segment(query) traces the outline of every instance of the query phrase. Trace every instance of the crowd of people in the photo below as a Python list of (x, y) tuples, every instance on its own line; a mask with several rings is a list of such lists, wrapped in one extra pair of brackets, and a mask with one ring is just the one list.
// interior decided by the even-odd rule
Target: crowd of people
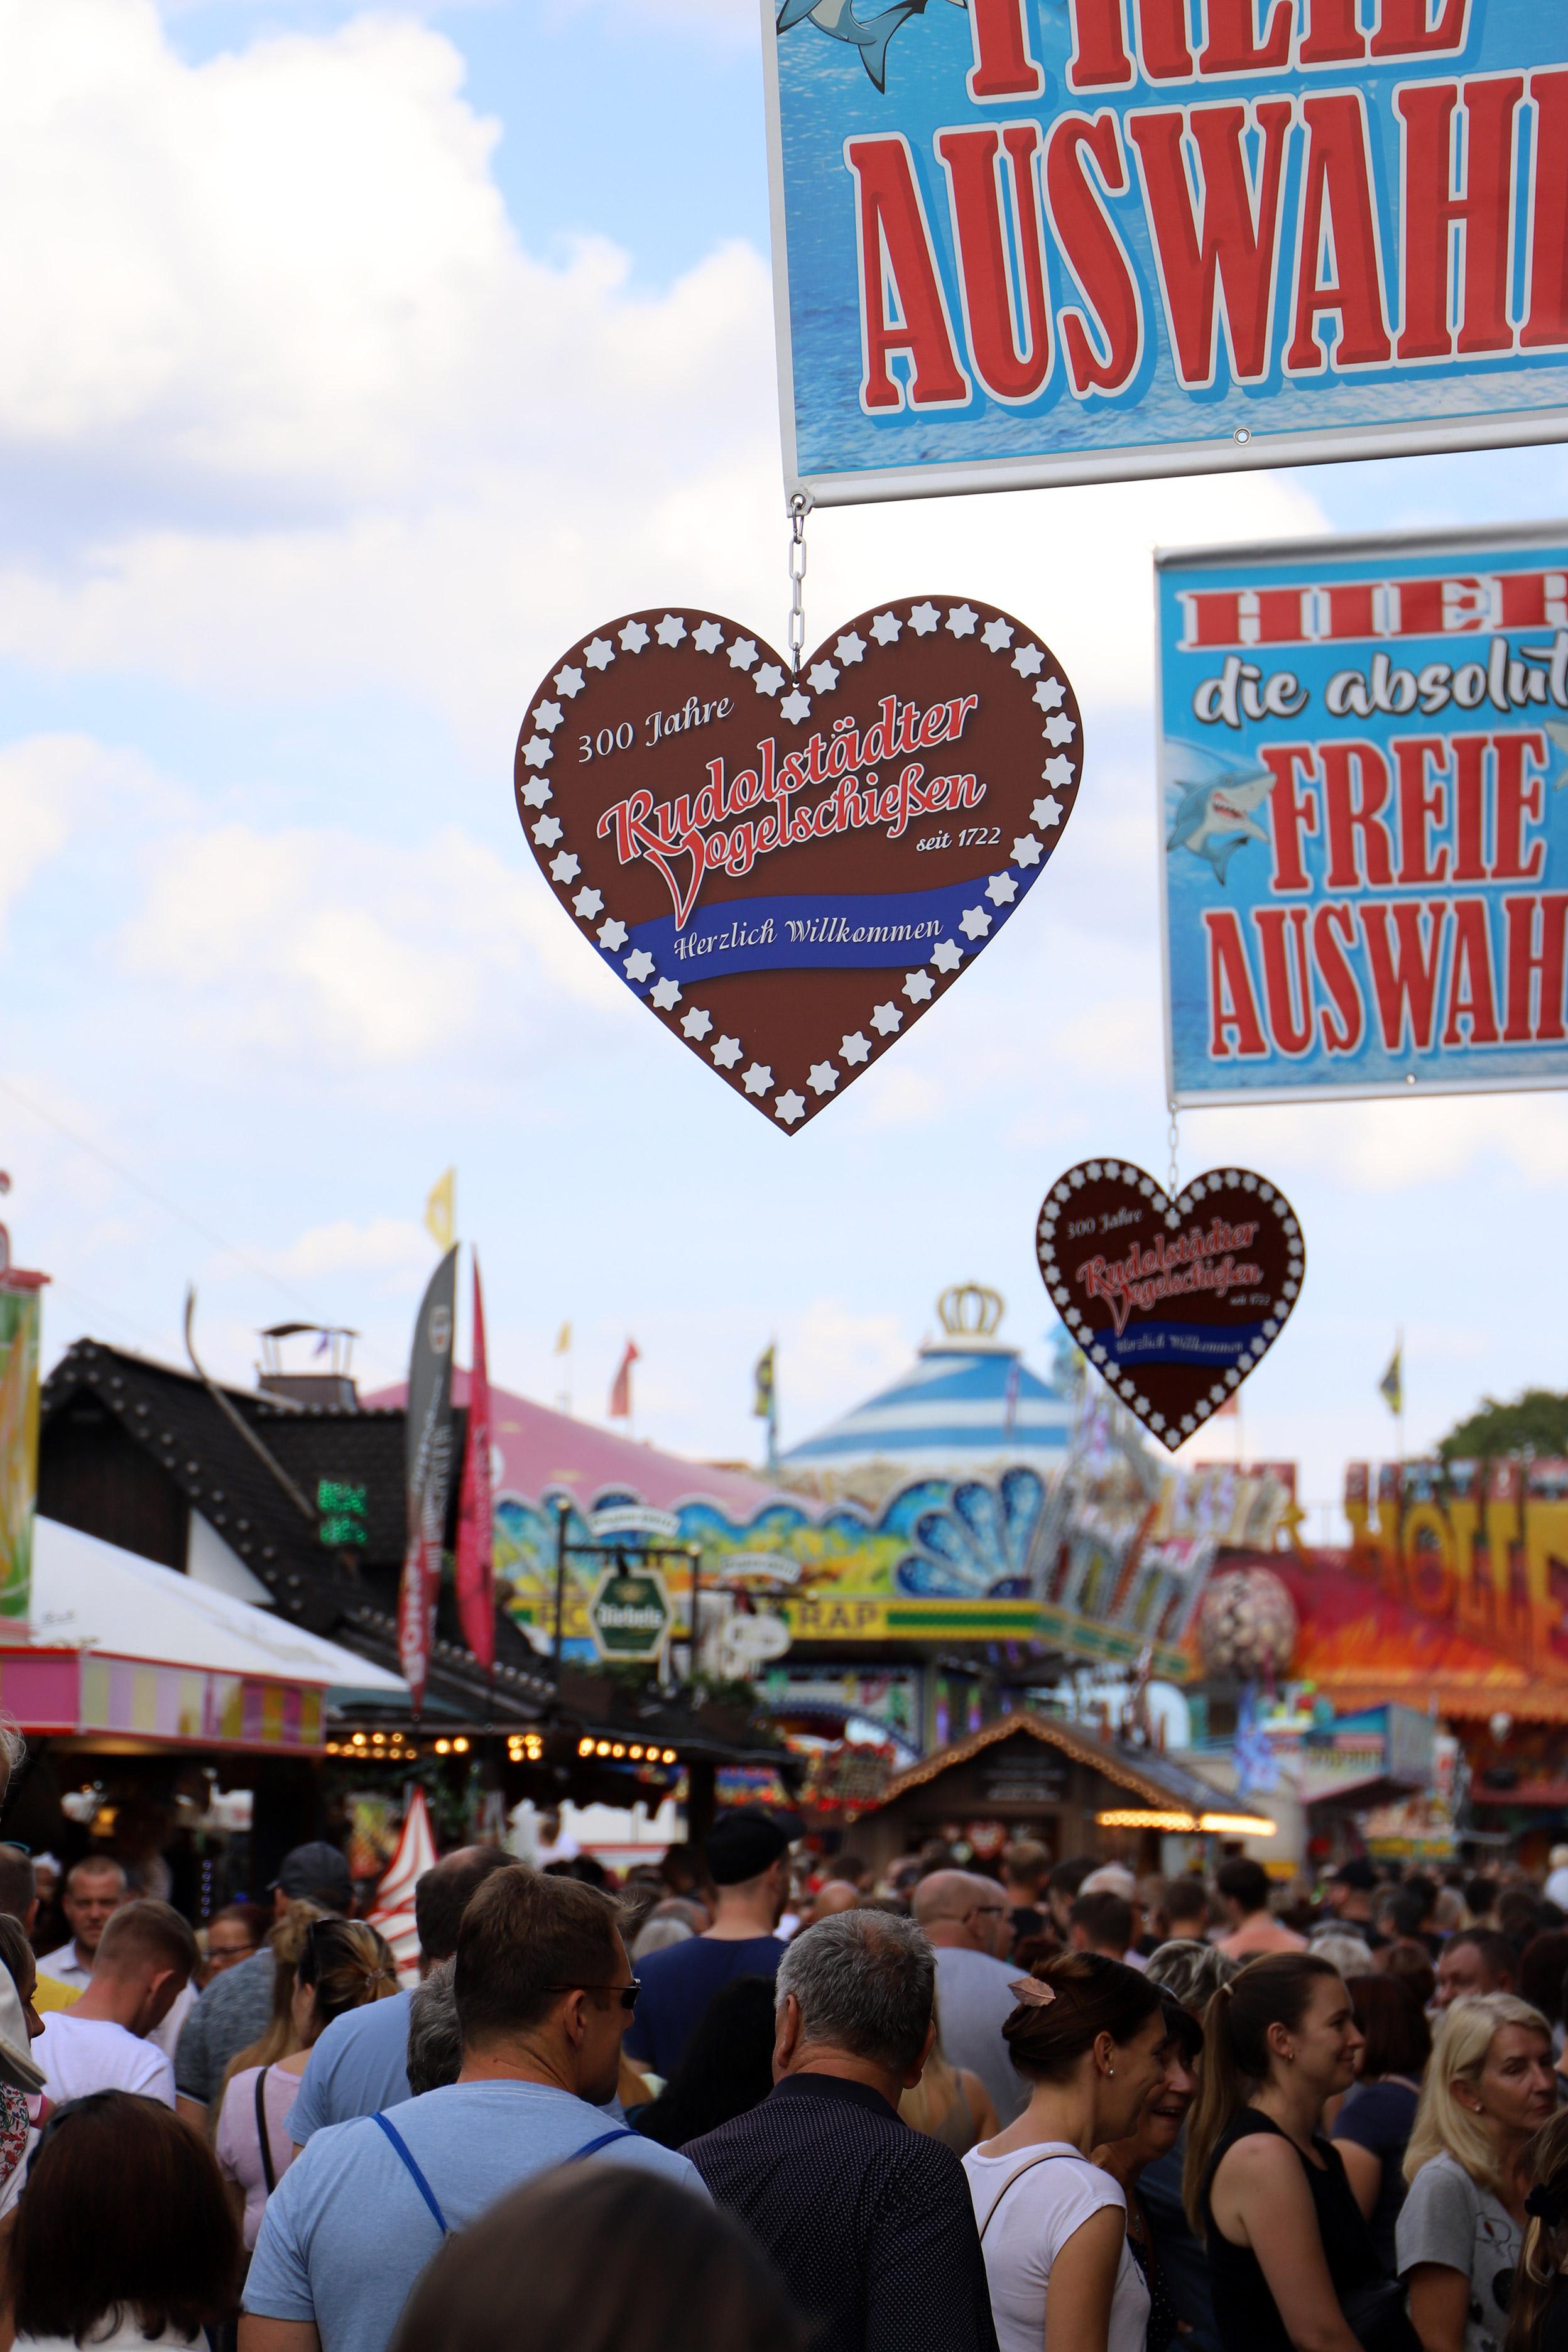
[(401, 1985), (390, 1948), (356, 1909), (343, 1855), (320, 1842), (287, 1855), (265, 1906), (232, 1906), (201, 1932), (93, 1853), (43, 1900), (27, 1854), (0, 1845), (0, 2321), (25, 2352), (210, 2345), (215, 2352), (1568, 2352), (1568, 1849), (1542, 1888), (1519, 1870), (1435, 1874), (1352, 1859), (1313, 1888), (1279, 1885), (1245, 1856), (1171, 1882), (1020, 1841), (987, 1867), (933, 1844), (877, 1877), (848, 1853), (814, 1863), (764, 1810), (746, 1808), (619, 1884), (585, 1854), (529, 1867), (490, 1845), (448, 1853), (417, 1885), (418, 1983)]

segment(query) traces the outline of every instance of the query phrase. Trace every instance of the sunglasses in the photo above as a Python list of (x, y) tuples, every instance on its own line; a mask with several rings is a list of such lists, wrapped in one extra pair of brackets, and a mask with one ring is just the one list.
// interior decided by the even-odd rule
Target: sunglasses
[(552, 1994), (577, 1990), (613, 1993), (618, 1996), (620, 2008), (627, 2011), (634, 2011), (641, 1990), (640, 1980), (635, 1979), (626, 1985), (552, 1985), (543, 1989)]

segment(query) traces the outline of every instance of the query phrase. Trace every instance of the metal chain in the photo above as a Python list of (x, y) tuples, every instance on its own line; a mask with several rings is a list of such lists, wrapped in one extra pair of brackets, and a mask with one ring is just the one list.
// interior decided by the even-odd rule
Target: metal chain
[(807, 559), (804, 526), (812, 503), (809, 494), (798, 491), (790, 499), (791, 537), (788, 552), (788, 573), (791, 588), (787, 642), (792, 671), (798, 678), (805, 646), (805, 624), (803, 586)]
[(1167, 1138), (1169, 1162), (1167, 1181), (1167, 1194), (1172, 1202), (1175, 1201), (1179, 1190), (1178, 1160), (1180, 1138), (1176, 1107), (1173, 1100), (1168, 1103), (1169, 1121)]

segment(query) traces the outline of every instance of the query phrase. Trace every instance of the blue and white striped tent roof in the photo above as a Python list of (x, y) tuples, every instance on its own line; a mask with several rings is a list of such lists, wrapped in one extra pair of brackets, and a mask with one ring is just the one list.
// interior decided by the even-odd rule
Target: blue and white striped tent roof
[[(945, 1336), (921, 1348), (914, 1364), (898, 1381), (782, 1455), (785, 1468), (843, 1475), (874, 1461), (907, 1472), (909, 1477), (969, 1475), (995, 1462), (1024, 1462), (1047, 1474), (1064, 1468), (1071, 1447), (1076, 1405), (1066, 1380), (1046, 1381), (1026, 1366), (1019, 1352), (998, 1342), (993, 1335), (1003, 1309), (995, 1294), (972, 1290), (945, 1294), (941, 1305)], [(978, 1312), (963, 1304), (978, 1297), (986, 1303)]]

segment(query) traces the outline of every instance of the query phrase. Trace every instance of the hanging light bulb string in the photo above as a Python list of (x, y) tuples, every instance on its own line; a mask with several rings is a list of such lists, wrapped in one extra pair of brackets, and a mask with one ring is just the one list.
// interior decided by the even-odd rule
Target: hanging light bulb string
[(788, 573), (790, 583), (790, 601), (787, 645), (792, 672), (798, 679), (805, 649), (804, 582), (807, 559), (805, 533), (805, 518), (813, 503), (808, 493), (798, 491), (789, 499), (791, 534), (788, 551)]

